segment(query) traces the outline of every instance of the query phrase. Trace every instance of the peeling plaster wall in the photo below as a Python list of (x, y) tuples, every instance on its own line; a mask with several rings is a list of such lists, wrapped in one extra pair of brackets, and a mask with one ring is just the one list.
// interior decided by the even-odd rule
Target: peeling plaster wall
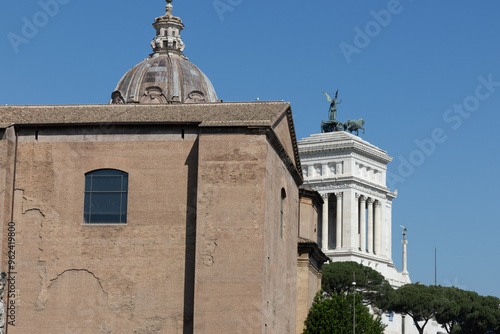
[[(141, 334), (164, 333), (293, 333), (295, 329), (297, 227), (298, 215), (298, 187), (278, 153), (263, 131), (240, 128), (201, 128), (182, 128), (174, 126), (108, 126), (62, 127), (20, 128), (14, 218), (16, 226), (16, 327), (9, 327), (9, 333), (128, 333)], [(91, 225), (83, 223), (84, 173), (101, 168), (117, 168), (129, 174), (127, 225)], [(10, 217), (14, 138), (12, 130), (0, 142), (0, 199), (3, 234)], [(280, 211), (281, 187), (286, 189), (285, 238), (280, 238)], [(278, 136), (284, 147), (291, 149), (289, 136), (282, 128)], [(5, 268), (6, 250), (4, 234), (2, 263)]]
[[(263, 319), (264, 333), (295, 333), (296, 323), (296, 310), (297, 294), (296, 290), (297, 284), (297, 245), (299, 194), (297, 185), (273, 147), (268, 141), (266, 148), (266, 188), (264, 238), (264, 252), (263, 261), (265, 265), (263, 275)], [(282, 188), (287, 193), (284, 202), (284, 215), (283, 238), (281, 238), (281, 200)]]
[(205, 128), (200, 135), (200, 153), (197, 227), (194, 332), (208, 334), (233, 333), (262, 333), (262, 309), (263, 257), (266, 166), (266, 139), (264, 134), (257, 135), (245, 130), (223, 133), (212, 132)]
[[(183, 333), (185, 318), (192, 319), (188, 305), (193, 303), (185, 296), (186, 284), (192, 284), (192, 273), (185, 266), (189, 242), (194, 243), (197, 149), (197, 136), (194, 129), (187, 129), (183, 140), (180, 128), (114, 128), (104, 130), (99, 128), (20, 129), (15, 204), (17, 277), (16, 282), (16, 327), (9, 327), (9, 333)], [(115, 168), (129, 173), (128, 205), (127, 225), (83, 225), (84, 173), (101, 168)]]
[(40, 307), (38, 311), (45, 309), (52, 310), (49, 324), (54, 319), (64, 319), (67, 321), (54, 321), (48, 330), (53, 333), (102, 333), (101, 329), (104, 329), (111, 333), (112, 324), (107, 317), (106, 309), (108, 305), (108, 293), (104, 290), (98, 277), (88, 270), (79, 270), (74, 269), (67, 270), (50, 280), (44, 288), (44, 303)]

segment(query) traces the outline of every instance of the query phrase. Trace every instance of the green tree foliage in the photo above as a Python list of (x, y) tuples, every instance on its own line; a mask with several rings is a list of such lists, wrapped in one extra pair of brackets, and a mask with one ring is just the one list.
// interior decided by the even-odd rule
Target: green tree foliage
[[(372, 305), (375, 310), (391, 311), (411, 317), (419, 333), (423, 334), (426, 326), (430, 319), (434, 318), (449, 334), (500, 334), (500, 299), (495, 297), (483, 297), (474, 292), (462, 290), (454, 287), (426, 286), (418, 283), (405, 285), (397, 289), (393, 290), (383, 276), (374, 270), (354, 262), (336, 262), (323, 266), (323, 274), (322, 287), (329, 298), (322, 297), (312, 306), (317, 309), (307, 318), (310, 323), (310, 331), (305, 333), (336, 333), (338, 332), (320, 331), (321, 326), (337, 326), (339, 323), (331, 323), (332, 319), (338, 322), (345, 317), (338, 306), (340, 302), (337, 297), (347, 299), (352, 298), (353, 271), (356, 277), (356, 292), (360, 294), (363, 303)], [(332, 313), (339, 314), (339, 318), (332, 318)], [(353, 329), (349, 331), (339, 333), (351, 333)], [(328, 314), (322, 317), (321, 312)], [(322, 305), (323, 302), (329, 306)], [(321, 324), (319, 319), (323, 319)]]
[(380, 273), (370, 268), (354, 262), (335, 262), (322, 266), (323, 273), (322, 284), (322, 288), (329, 296), (340, 295), (344, 295), (352, 290), (353, 276), (355, 272), (356, 287), (356, 291), (361, 294), (364, 302), (379, 308), (385, 309), (388, 302), (387, 297), (392, 289), (390, 285)]
[(416, 327), (420, 334), (424, 334), (424, 329), (429, 320), (435, 317), (440, 312), (442, 312), (445, 301), (442, 296), (441, 288), (436, 286), (428, 286), (417, 283), (413, 284), (407, 284), (393, 291), (390, 297), (390, 301), (387, 307), (397, 313), (410, 316), (413, 320)]
[(419, 333), (423, 334), (425, 327), (429, 320), (433, 318), (450, 334), (500, 334), (500, 299), (491, 296), (485, 297), (481, 296), (474, 292), (462, 290), (454, 287), (426, 286), (418, 283), (405, 285), (394, 291), (389, 298), (390, 302), (388, 307), (397, 313), (406, 314), (412, 318)]
[[(316, 296), (305, 323), (305, 327), (304, 334), (349, 334), (353, 333), (353, 294), (325, 296), (320, 291)], [(356, 294), (356, 333), (382, 334), (386, 325), (383, 325), (379, 316), (375, 317), (371, 315), (367, 306), (363, 305), (361, 296)]]
[(441, 295), (445, 301), (442, 309), (436, 316), (436, 321), (442, 325), (446, 329), (448, 333), (455, 334), (496, 334), (500, 333), (500, 299), (495, 297), (487, 296), (488, 297), (481, 296), (474, 292), (462, 290), (457, 288), (438, 287), (442, 290)]
[(440, 294), (443, 299), (443, 307), (436, 315), (435, 319), (449, 334), (453, 333), (455, 326), (464, 315), (470, 313), (472, 309), (472, 306), (470, 296), (467, 291), (462, 290), (455, 287), (439, 287), (437, 288), (441, 290)]

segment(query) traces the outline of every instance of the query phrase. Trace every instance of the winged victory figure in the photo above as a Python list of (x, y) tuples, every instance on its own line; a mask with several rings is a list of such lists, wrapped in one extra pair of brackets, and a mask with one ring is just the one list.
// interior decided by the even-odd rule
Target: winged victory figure
[(337, 113), (337, 109), (336, 105), (341, 103), (342, 101), (341, 99), (338, 103), (337, 101), (338, 95), (338, 91), (337, 89), (334, 100), (325, 92), (323, 90), (322, 93), (324, 93), (327, 99), (330, 103), (329, 116), (329, 120), (336, 120)]

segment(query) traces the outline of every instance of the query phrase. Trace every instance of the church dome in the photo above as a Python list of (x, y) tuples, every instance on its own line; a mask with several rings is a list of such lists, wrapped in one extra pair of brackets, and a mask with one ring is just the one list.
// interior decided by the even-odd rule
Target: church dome
[(115, 90), (119, 92), (126, 103), (155, 104), (167, 103), (212, 102), (218, 102), (217, 97), (214, 89), (210, 81), (199, 68), (184, 58), (177, 55), (161, 54), (155, 54), (132, 68), (123, 77), (118, 84)]
[(118, 83), (112, 95), (110, 104), (160, 104), (183, 103), (196, 103), (219, 102), (215, 91), (210, 81), (200, 69), (189, 61), (183, 54), (185, 46), (180, 36), (180, 32), (184, 27), (181, 19), (172, 15), (172, 0), (167, 0), (166, 15), (157, 18), (153, 24), (157, 34), (151, 43), (153, 52), (149, 57), (129, 70)]

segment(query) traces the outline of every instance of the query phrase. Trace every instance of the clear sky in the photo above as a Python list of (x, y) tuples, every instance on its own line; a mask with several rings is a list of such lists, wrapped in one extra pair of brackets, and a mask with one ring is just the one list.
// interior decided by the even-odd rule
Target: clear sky
[[(389, 186), (400, 193), (393, 203), (393, 261), (401, 269), (401, 225), (408, 226), (409, 269), (412, 280), (428, 284), (434, 284), (434, 247), (438, 249), (438, 284), (453, 285), (485, 295), (500, 296), (499, 237), (500, 233), (499, 196), (494, 193), (500, 186), (500, 132), (498, 128), (500, 121), (500, 2), (496, 0), (471, 1), (459, 0), (339, 0), (335, 1), (261, 0), (174, 0), (174, 14), (182, 18), (186, 27), (182, 34), (186, 47), (184, 54), (210, 78), (220, 98), (225, 101), (282, 100), (291, 102), (298, 139), (320, 132), (321, 120), (328, 118), (328, 103), (321, 91), (333, 93), (338, 89), (343, 102), (338, 108), (338, 120), (365, 118), (366, 133), (360, 137), (387, 151), (395, 159), (389, 165)], [(150, 42), (155, 34), (151, 25), (155, 17), (163, 15), (165, 2), (160, 0), (99, 1), (95, 0), (25, 0), (5, 2), (0, 17), (0, 104), (62, 104), (107, 103), (121, 75), (151, 53)]]

